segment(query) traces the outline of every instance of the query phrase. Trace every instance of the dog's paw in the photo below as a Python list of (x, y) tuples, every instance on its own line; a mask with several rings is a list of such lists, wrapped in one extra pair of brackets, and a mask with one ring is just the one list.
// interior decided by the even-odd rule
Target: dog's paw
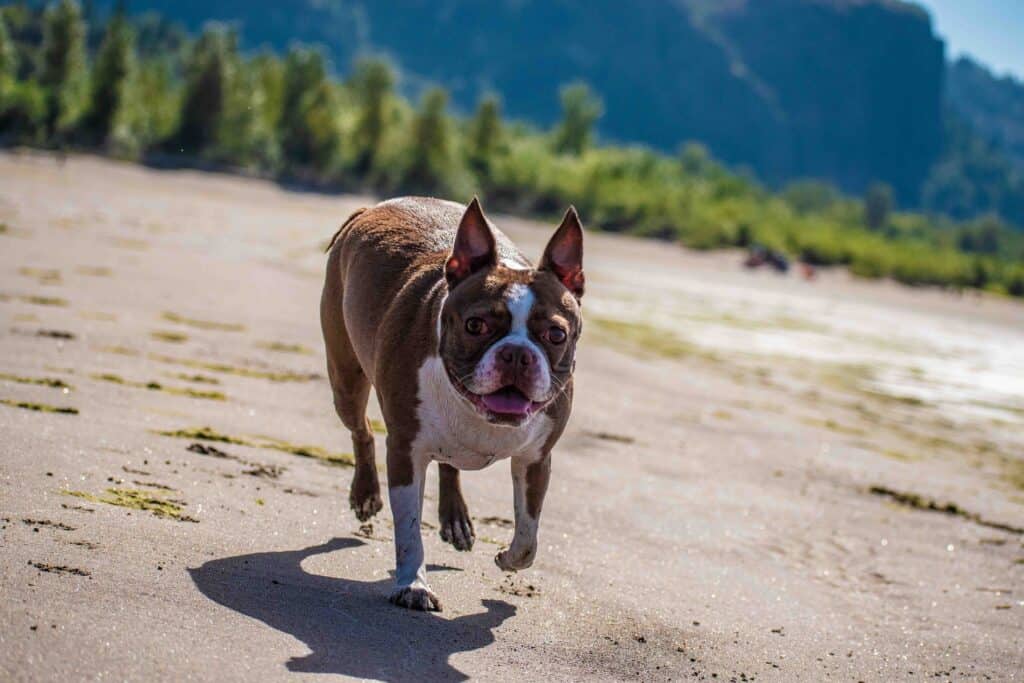
[(350, 498), (350, 505), (356, 516), (360, 522), (365, 522), (369, 520), (382, 509), (383, 505), (379, 492), (365, 498), (360, 501)]
[(439, 599), (427, 586), (420, 584), (395, 588), (389, 598), (391, 603), (404, 608), (422, 611), (442, 611), (442, 606)]
[(524, 551), (514, 551), (512, 547), (497, 554), (494, 559), (496, 565), (504, 571), (516, 571), (526, 569), (532, 566), (536, 553), (536, 549), (527, 549)]
[(472, 522), (467, 510), (463, 507), (462, 509), (446, 512), (442, 511), (441, 517), (440, 536), (443, 540), (449, 543), (459, 551), (470, 551), (475, 541), (475, 534)]
[(379, 485), (374, 472), (367, 476), (357, 470), (352, 482), (349, 498), (350, 506), (360, 522), (366, 522), (382, 509), (383, 505)]

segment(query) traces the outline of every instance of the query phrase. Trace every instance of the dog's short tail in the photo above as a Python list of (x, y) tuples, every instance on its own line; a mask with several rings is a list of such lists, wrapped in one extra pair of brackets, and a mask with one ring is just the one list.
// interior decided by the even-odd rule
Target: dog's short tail
[(367, 206), (357, 210), (350, 215), (334, 234), (328, 244), (324, 251), (325, 253), (329, 252), (335, 243), (349, 225), (363, 213), (367, 210)]

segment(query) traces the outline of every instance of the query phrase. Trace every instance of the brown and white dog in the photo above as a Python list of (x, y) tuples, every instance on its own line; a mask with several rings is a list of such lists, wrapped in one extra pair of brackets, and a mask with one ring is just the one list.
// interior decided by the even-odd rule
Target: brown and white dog
[(460, 470), (477, 470), (509, 457), (513, 481), (515, 530), (510, 546), (494, 558), (500, 569), (515, 570), (530, 567), (536, 554), (539, 517), (549, 479), (552, 448), (561, 435), (571, 411), (575, 349), (581, 330), (580, 299), (583, 293), (582, 228), (575, 210), (570, 208), (546, 248), (538, 268), (533, 268), (507, 237), (488, 222), (476, 198), (467, 207), (443, 200), (410, 197), (390, 200), (354, 213), (332, 239), (321, 305), (321, 320), (336, 411), (352, 436), (356, 465), (349, 499), (358, 519), (365, 522), (382, 508), (371, 429), (365, 411), (371, 385), (375, 388), (387, 429), (387, 475), (394, 526), (397, 565), (391, 602), (417, 610), (440, 610), (442, 605), (426, 581), (421, 525), (425, 470), (432, 459), (439, 462), (440, 537), (460, 550), (470, 550), (475, 539), (473, 525), (460, 489)]

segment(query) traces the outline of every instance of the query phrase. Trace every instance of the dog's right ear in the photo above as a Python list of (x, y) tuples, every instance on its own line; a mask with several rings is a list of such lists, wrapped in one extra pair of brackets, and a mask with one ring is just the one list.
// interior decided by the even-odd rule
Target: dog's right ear
[(453, 248), (445, 267), (445, 276), (450, 289), (477, 271), (497, 264), (497, 252), (495, 238), (477, 198), (474, 197), (461, 219)]

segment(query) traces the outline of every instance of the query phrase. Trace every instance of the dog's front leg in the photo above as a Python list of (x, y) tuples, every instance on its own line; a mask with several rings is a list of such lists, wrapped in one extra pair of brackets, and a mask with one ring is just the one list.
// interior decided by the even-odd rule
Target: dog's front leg
[(429, 458), (405, 448), (389, 435), (387, 460), (389, 485), (389, 497), (393, 515), (396, 556), (395, 586), (390, 598), (390, 602), (403, 607), (425, 611), (441, 611), (442, 607), (438, 598), (431, 590), (426, 580), (421, 532), (422, 507), (426, 466), (429, 462)]
[(527, 568), (531, 566), (536, 555), (539, 519), (550, 476), (550, 453), (545, 453), (537, 460), (531, 461), (523, 457), (513, 457), (511, 465), (513, 479), (515, 528), (513, 538), (509, 548), (497, 554), (494, 561), (502, 570), (513, 571)]

